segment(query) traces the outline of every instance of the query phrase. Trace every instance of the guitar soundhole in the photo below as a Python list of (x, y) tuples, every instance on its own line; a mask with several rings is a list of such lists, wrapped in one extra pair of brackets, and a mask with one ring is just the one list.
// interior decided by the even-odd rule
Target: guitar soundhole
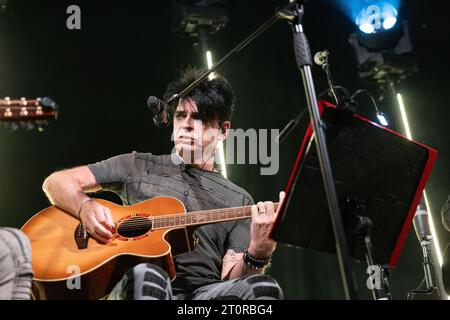
[(120, 223), (117, 229), (117, 233), (122, 237), (131, 238), (138, 237), (146, 233), (151, 230), (152, 226), (152, 220), (142, 217), (132, 217)]

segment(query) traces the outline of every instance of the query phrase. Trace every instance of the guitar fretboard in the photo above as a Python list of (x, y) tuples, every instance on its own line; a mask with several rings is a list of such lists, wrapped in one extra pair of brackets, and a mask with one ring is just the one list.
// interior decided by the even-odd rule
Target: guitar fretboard
[[(240, 207), (217, 209), (191, 212), (184, 214), (176, 214), (159, 217), (153, 217), (153, 229), (159, 229), (173, 227), (181, 227), (193, 225), (204, 224), (219, 222), (230, 220), (237, 220), (251, 217), (251, 206), (244, 206)], [(277, 208), (279, 203), (274, 203), (275, 211)]]

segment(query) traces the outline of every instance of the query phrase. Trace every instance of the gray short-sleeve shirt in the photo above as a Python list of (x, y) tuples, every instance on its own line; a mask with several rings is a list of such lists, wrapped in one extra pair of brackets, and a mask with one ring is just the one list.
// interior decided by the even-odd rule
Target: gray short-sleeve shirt
[[(223, 177), (220, 173), (202, 170), (188, 165), (175, 163), (170, 155), (154, 155), (150, 153), (132, 153), (120, 155), (103, 161), (88, 165), (97, 182), (102, 185), (102, 189), (111, 191), (119, 195), (124, 204), (131, 205), (158, 196), (172, 196), (183, 202), (187, 212), (230, 207), (249, 205), (254, 203), (252, 197), (244, 190)], [(192, 251), (175, 256), (174, 260), (177, 273), (177, 277), (173, 284), (175, 292), (190, 292), (201, 286), (216, 282), (221, 280), (222, 259), (228, 249), (232, 249), (239, 253), (243, 251), (249, 246), (250, 219), (246, 219), (205, 225), (193, 229), (193, 235), (196, 244)]]

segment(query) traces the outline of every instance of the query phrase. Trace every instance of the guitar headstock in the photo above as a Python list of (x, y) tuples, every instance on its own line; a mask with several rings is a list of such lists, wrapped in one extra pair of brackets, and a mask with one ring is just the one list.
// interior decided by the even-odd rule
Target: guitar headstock
[(47, 125), (48, 121), (51, 120), (57, 119), (58, 113), (58, 108), (55, 102), (50, 98), (46, 97), (29, 100), (24, 98), (16, 99), (10, 99), (9, 97), (5, 97), (5, 99), (0, 99), (0, 122), (6, 123), (6, 126), (14, 130), (18, 128), (19, 126), (31, 130), (37, 127), (39, 131), (43, 131), (43, 126)]

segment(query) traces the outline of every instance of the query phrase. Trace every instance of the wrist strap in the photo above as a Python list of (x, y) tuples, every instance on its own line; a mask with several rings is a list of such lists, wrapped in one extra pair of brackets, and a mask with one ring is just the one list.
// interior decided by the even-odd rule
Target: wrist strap
[(90, 201), (94, 201), (95, 200), (91, 198), (87, 198), (83, 200), (78, 211), (77, 216), (78, 219), (81, 219), (80, 216), (82, 209), (86, 203)]

